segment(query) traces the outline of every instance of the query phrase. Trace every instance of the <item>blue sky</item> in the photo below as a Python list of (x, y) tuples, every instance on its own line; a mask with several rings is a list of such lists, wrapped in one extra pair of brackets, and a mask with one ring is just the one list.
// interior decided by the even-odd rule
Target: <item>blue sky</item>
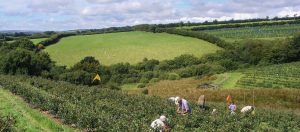
[(154, 23), (166, 23), (183, 21), (186, 22), (188, 21), (195, 22), (211, 21), (215, 19), (221, 20), (254, 18), (267, 16), (271, 17), (278, 16), (282, 17), (287, 15), (292, 16), (295, 14), (300, 14), (300, 0), (8, 0), (0, 2), (0, 30), (52, 30), (59, 31), (63, 30), (82, 29), (101, 28), (115, 26), (135, 25), (145, 23), (153, 24)]

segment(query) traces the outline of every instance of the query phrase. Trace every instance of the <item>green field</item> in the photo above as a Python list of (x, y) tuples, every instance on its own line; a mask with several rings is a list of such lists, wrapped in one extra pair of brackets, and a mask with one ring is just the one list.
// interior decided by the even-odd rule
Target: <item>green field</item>
[(121, 33), (114, 33), (93, 35), (77, 36), (67, 37), (62, 39), (56, 44), (47, 47), (45, 51), (49, 53), (52, 59), (60, 65), (65, 65), (70, 66), (78, 62), (86, 56), (93, 56), (100, 61), (100, 63), (107, 65), (123, 62), (136, 63), (142, 61), (145, 57), (149, 59), (156, 59), (160, 60), (171, 59), (182, 54), (193, 54), (199, 57), (205, 54), (214, 52), (221, 49), (214, 45), (205, 41), (189, 37), (185, 37), (163, 33), (135, 32), (125, 32)]
[(36, 45), (42, 41), (48, 39), (46, 38), (40, 38), (36, 39), (29, 39)]
[(230, 89), (235, 88), (237, 82), (241, 77), (242, 79), (243, 74), (239, 72), (236, 72), (232, 73), (225, 73), (216, 75), (214, 76), (218, 78), (212, 82), (214, 83), (212, 84), (215, 84), (221, 88), (224, 89)]
[[(46, 38), (40, 38), (36, 39), (29, 39), (36, 45), (42, 41), (48, 39)], [(15, 40), (11, 41), (6, 41), (9, 43), (15, 42), (13, 41)]]
[(75, 131), (63, 125), (62, 125), (58, 122), (57, 122), (52, 119), (51, 119), (45, 115), (41, 114), (38, 110), (31, 109), (22, 99), (14, 95), (8, 91), (3, 89), (4, 88), (0, 87), (0, 111), (1, 115), (11, 115), (15, 118), (16, 122), (14, 127), (16, 131), (31, 131), (29, 132), (38, 131), (49, 131), (47, 132), (54, 131)]
[(235, 39), (239, 39), (258, 38), (274, 38), (291, 36), (298, 32), (300, 32), (300, 25), (298, 24), (292, 24), (294, 25), (290, 25), (270, 26), (266, 26), (254, 27), (236, 28), (232, 28), (213, 30), (206, 30), (202, 32), (204, 32), (217, 36), (217, 37)]
[(213, 24), (203, 25), (193, 26), (189, 26), (175, 27), (178, 29), (190, 29), (200, 27), (206, 27), (217, 26), (230, 25), (243, 24), (247, 24), (262, 23), (267, 23), (282, 22), (286, 22), (295, 21), (293, 20), (268, 20), (270, 21), (265, 21), (249, 22), (245, 22), (235, 23), (219, 24)]
[(214, 75), (216, 78), (212, 83), (224, 89), (239, 88), (294, 88), (299, 89), (300, 87), (300, 62), (294, 62), (292, 63), (280, 64), (253, 68), (241, 70), (240, 71), (224, 73), (222, 74)]
[(243, 72), (244, 76), (237, 82), (237, 86), (240, 87), (254, 87), (275, 88), (300, 88), (300, 62), (296, 62), (292, 63), (282, 64), (269, 66), (256, 68), (250, 69)]

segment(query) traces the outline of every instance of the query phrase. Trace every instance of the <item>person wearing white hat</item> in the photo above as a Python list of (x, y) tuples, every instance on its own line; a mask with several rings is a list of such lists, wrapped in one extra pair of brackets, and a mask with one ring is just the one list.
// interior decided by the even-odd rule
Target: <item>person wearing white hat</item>
[(170, 128), (167, 123), (168, 118), (167, 120), (166, 116), (162, 115), (161, 114), (160, 118), (153, 121), (150, 126), (151, 126), (152, 130), (156, 131), (157, 132), (161, 132), (170, 131)]

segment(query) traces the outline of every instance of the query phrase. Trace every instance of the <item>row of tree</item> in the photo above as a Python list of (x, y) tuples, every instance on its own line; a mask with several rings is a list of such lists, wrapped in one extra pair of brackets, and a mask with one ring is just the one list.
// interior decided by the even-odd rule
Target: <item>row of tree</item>
[(155, 25), (152, 25), (145, 24), (141, 25), (138, 25), (134, 27), (134, 30), (139, 31), (143, 31), (157, 33), (165, 32), (170, 34), (174, 34), (178, 35), (191, 37), (201, 39), (217, 45), (218, 46), (224, 48), (228, 48), (228, 49), (232, 48), (232, 45), (217, 37), (213, 35), (208, 34), (208, 33), (193, 31), (184, 30), (172, 28), (160, 28)]
[(241, 23), (247, 23), (258, 22), (275, 21), (280, 21), (285, 20), (283, 21), (290, 20), (299, 20), (300, 18), (296, 13), (293, 17), (286, 16), (284, 17), (279, 17), (275, 16), (274, 18), (269, 18), (271, 17), (267, 16), (264, 18), (256, 18), (240, 20), (233, 20), (235, 19), (220, 21), (216, 20), (210, 21), (212, 22), (207, 21), (195, 23), (196, 22), (181, 22), (183, 21), (176, 23), (162, 24), (158, 24), (156, 25), (160, 28), (172, 28), (176, 27), (191, 26), (198, 26), (209, 25), (224, 24)]

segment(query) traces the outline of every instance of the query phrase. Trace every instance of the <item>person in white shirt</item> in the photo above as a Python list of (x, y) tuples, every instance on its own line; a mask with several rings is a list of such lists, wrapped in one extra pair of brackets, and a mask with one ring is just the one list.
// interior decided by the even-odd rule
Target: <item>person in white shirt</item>
[(154, 130), (156, 132), (163, 132), (170, 131), (170, 129), (171, 129), (167, 123), (168, 118), (167, 120), (166, 116), (162, 115), (161, 117), (160, 115), (160, 118), (153, 121), (150, 126), (151, 126), (152, 130)]
[(253, 111), (254, 109), (254, 107), (252, 106), (246, 106), (241, 109), (241, 113), (249, 113)]

